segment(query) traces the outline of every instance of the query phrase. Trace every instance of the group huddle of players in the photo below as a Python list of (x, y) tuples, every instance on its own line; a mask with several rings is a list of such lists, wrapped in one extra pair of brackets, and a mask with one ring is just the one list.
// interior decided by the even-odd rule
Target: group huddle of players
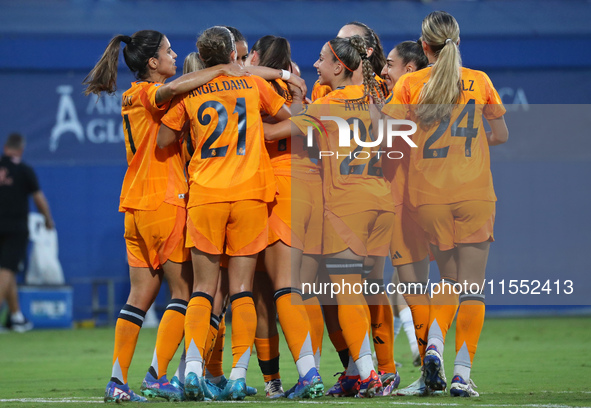
[[(247, 41), (234, 27), (216, 26), (206, 30), (197, 38), (197, 51), (185, 59), (184, 75), (170, 82), (165, 81), (176, 74), (176, 55), (165, 35), (149, 30), (114, 37), (97, 65), (86, 78), (87, 93), (114, 92), (121, 42), (126, 63), (138, 80), (123, 95), (122, 112), (128, 164), (121, 195), (120, 210), (125, 213), (125, 234), (132, 290), (116, 324), (112, 375), (105, 392), (105, 402), (147, 400), (130, 389), (126, 379), (142, 322), (165, 277), (173, 295), (159, 325), (154, 357), (140, 389), (143, 396), (180, 400), (240, 400), (257, 392), (244, 382), (253, 345), (256, 350), (268, 398), (315, 398), (325, 396), (421, 395), (444, 392), (447, 386), (442, 356), (446, 333), (457, 312), (456, 357), (450, 391), (453, 396), (478, 396), (469, 375), (484, 317), (484, 296), (481, 289), (460, 294), (442, 290), (432, 296), (426, 290), (430, 259), (437, 260), (443, 282), (482, 282), (493, 231), (495, 205), (488, 146), (505, 142), (508, 137), (501, 100), (485, 73), (461, 67), (458, 24), (451, 15), (435, 11), (423, 20), (421, 40), (399, 43), (386, 57), (377, 34), (363, 23), (348, 23), (322, 49), (314, 66), (319, 74), (309, 98), (286, 39), (268, 35), (258, 40), (249, 51)], [(394, 323), (392, 304), (383, 290), (368, 293), (340, 290), (333, 304), (323, 293), (301, 292), (302, 283), (329, 283), (346, 289), (369, 282), (383, 288), (384, 263), (389, 255), (401, 285), (409, 285), (394, 307), (407, 307), (414, 321), (420, 378), (402, 390), (393, 355)], [(334, 386), (326, 391), (319, 373), (324, 325), (345, 369)], [(297, 383), (285, 392), (279, 374), (279, 342), (277, 316), (300, 377)], [(388, 119), (409, 119), (417, 124), (411, 143), (406, 139), (395, 140), (394, 146), (378, 145), (375, 134), (392, 132)], [(232, 310), (232, 369), (227, 379), (222, 368), (226, 308)], [(169, 383), (166, 370), (184, 336), (184, 352), (179, 367)], [(399, 155), (376, 155), (375, 150), (396, 150)], [(486, 118), (492, 130), (485, 133), (482, 117)], [(340, 135), (343, 122), (351, 138)], [(374, 367), (371, 342), (378, 362)]]

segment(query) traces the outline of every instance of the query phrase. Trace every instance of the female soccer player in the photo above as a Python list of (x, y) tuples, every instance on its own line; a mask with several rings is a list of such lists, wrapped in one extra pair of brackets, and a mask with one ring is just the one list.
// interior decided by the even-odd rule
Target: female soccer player
[[(305, 220), (294, 219), (292, 215), (292, 187), (293, 183), (292, 170), (301, 172), (301, 167), (306, 165), (308, 158), (300, 155), (292, 156), (292, 141), (290, 137), (266, 143), (279, 191), (270, 207), (269, 230), (269, 245), (264, 252), (265, 266), (273, 286), (275, 306), (271, 303), (266, 315), (272, 318), (260, 322), (257, 331), (257, 351), (262, 344), (269, 344), (270, 336), (262, 336), (271, 331), (269, 326), (275, 326), (275, 309), (298, 370), (299, 378), (298, 383), (286, 394), (290, 398), (315, 398), (323, 395), (324, 387), (315, 365), (310, 323), (302, 299), (299, 273), (301, 268), (305, 236), (298, 236), (299, 228), (292, 228), (292, 223), (305, 223)], [(268, 35), (261, 38), (253, 45), (246, 64), (264, 66), (289, 72), (291, 68), (291, 58), (290, 45), (285, 38)], [(287, 105), (291, 105), (293, 97), (286, 83), (281, 80), (275, 80), (270, 82), (278, 94), (284, 97)], [(268, 397), (273, 391), (272, 386), (278, 383), (271, 378), (266, 378), (266, 390)], [(278, 343), (279, 339), (276, 335), (272, 337), (277, 344), (260, 348), (267, 349), (276, 349), (278, 358)], [(300, 214), (296, 207), (293, 215)], [(319, 179), (319, 171), (313, 174)], [(264, 298), (266, 293), (257, 293)], [(258, 303), (264, 306), (266, 302), (262, 301)], [(297, 141), (301, 144), (302, 139), (298, 137)], [(261, 363), (262, 369), (267, 367)]]
[[(393, 150), (404, 152), (403, 159), (387, 161), (384, 166), (384, 174), (391, 181), (392, 193), (396, 207), (390, 251), (391, 261), (401, 282), (408, 283), (417, 283), (420, 276), (426, 280), (429, 272), (429, 245), (423, 230), (416, 222), (416, 215), (409, 209), (408, 198), (405, 194), (406, 190), (406, 175), (408, 171), (409, 147), (405, 142), (394, 145)], [(411, 346), (415, 365), (421, 365), (426, 346), (429, 309), (429, 297), (422, 292), (414, 293), (407, 293), (403, 295), (393, 294), (393, 307), (400, 310), (400, 315)], [(386, 64), (381, 71), (381, 76), (388, 87), (388, 91), (392, 92), (395, 84), (403, 75), (423, 69), (428, 65), (428, 60), (423, 51), (421, 43), (416, 41), (405, 41), (394, 47), (388, 55)], [(422, 378), (404, 389), (398, 390), (397, 395), (411, 395), (424, 392), (425, 386)], [(413, 326), (413, 317), (417, 322)]]
[[(187, 246), (191, 248), (194, 271), (193, 293), (187, 309), (185, 324), (186, 370), (185, 393), (188, 399), (203, 400), (206, 389), (203, 373), (203, 359), (213, 300), (218, 286), (220, 259), (222, 252), (230, 256), (228, 270), (230, 299), (233, 317), (232, 344), (233, 366), (228, 383), (220, 395), (219, 399), (243, 399), (246, 395), (245, 377), (256, 328), (256, 316), (251, 290), (257, 255), (267, 244), (267, 203), (273, 202), (276, 187), (269, 157), (265, 150), (260, 109), (280, 120), (290, 118), (289, 108), (284, 106), (284, 101), (267, 82), (256, 76), (233, 78), (221, 76), (177, 99), (162, 120), (164, 125), (159, 131), (158, 144), (163, 147), (175, 143), (185, 123), (190, 120), (194, 151), (189, 167), (189, 193), (187, 228)], [(236, 51), (233, 37), (228, 28), (217, 26), (203, 31), (197, 42), (199, 54), (206, 67), (236, 61)]]
[(105, 392), (105, 402), (131, 401), (145, 401), (145, 398), (134, 393), (127, 384), (127, 375), (145, 314), (157, 295), (164, 275), (168, 279), (172, 297), (159, 328), (154, 361), (142, 387), (148, 390), (157, 389), (154, 395), (176, 400), (180, 399), (178, 389), (169, 384), (166, 378), (166, 368), (182, 339), (184, 314), (190, 294), (191, 274), (188, 252), (184, 247), (184, 229), (186, 214), (185, 194), (187, 190), (179, 144), (174, 144), (162, 151), (156, 147), (156, 138), (162, 117), (169, 107), (172, 98), (210, 80), (220, 74), (241, 75), (241, 68), (228, 65), (209, 69), (183, 76), (165, 85), (165, 81), (176, 74), (176, 56), (166, 36), (156, 31), (142, 30), (130, 36), (118, 35), (111, 40), (100, 60), (84, 80), (87, 87), (84, 94), (113, 93), (116, 89), (117, 65), (121, 42), (126, 44), (123, 52), (126, 63), (137, 79), (123, 95), (122, 107), (128, 167), (123, 184), (119, 210), (125, 213), (125, 235), (130, 273), (131, 287), (128, 299), (120, 314), (116, 325), (112, 375)]
[[(422, 22), (422, 46), (430, 64), (428, 68), (404, 76), (395, 84), (392, 100), (382, 109), (386, 115), (400, 119), (410, 118), (418, 123), (418, 130), (412, 137), (418, 148), (411, 149), (408, 173), (408, 196), (411, 207), (417, 209), (419, 223), (429, 236), (432, 251), (443, 279), (449, 279), (471, 288), (459, 295), (459, 306), (456, 328), (456, 357), (450, 393), (454, 396), (478, 396), (469, 375), (484, 319), (483, 283), (490, 243), (493, 239), (493, 229), (496, 197), (493, 189), (490, 163), (489, 146), (507, 142), (508, 132), (503, 116), (505, 112), (498, 94), (486, 74), (462, 67), (459, 49), (459, 27), (456, 20), (446, 12), (436, 11), (428, 15)], [(442, 358), (445, 335), (458, 308), (452, 300), (445, 304), (431, 305), (428, 343), (424, 360), (425, 384), (432, 390), (443, 390), (447, 387)], [(449, 285), (441, 284), (439, 288), (453, 298)], [(491, 131), (485, 132), (482, 117), (488, 120)]]
[[(339, 145), (339, 131), (333, 122), (325, 121), (326, 134), (316, 135), (320, 151), (333, 152), (331, 156), (324, 156), (322, 164), (325, 219), (323, 237), (324, 264), (332, 282), (342, 287), (362, 285), (363, 260), (369, 256), (382, 257), (387, 255), (391, 232), (393, 205), (389, 186), (381, 174), (380, 160), (369, 159), (371, 148), (362, 146), (351, 140), (350, 146)], [(305, 113), (291, 119), (306, 134), (311, 118), (329, 115), (347, 120), (349, 124), (357, 124), (363, 142), (372, 142), (369, 94), (376, 103), (382, 100), (376, 92), (376, 86), (364, 41), (359, 35), (348, 38), (336, 38), (325, 44), (315, 65), (318, 71), (321, 85), (329, 85), (334, 91), (315, 101)], [(382, 391), (382, 383), (373, 366), (369, 340), (370, 320), (369, 310), (363, 294), (341, 292), (337, 295), (338, 317), (345, 341), (354, 362), (348, 375), (353, 378), (358, 378), (357, 390), (360, 397), (372, 397)], [(291, 131), (289, 127), (280, 124), (264, 135), (269, 140)], [(363, 82), (353, 80), (353, 73), (363, 63)]]
[[(384, 386), (384, 393), (388, 394), (399, 385), (399, 376), (397, 376), (393, 354), (394, 335), (393, 322), (393, 313), (388, 298), (384, 293), (368, 296), (366, 300), (370, 308), (372, 332), (372, 336), (378, 363), (378, 371)], [(386, 62), (381, 42), (377, 34), (369, 27), (363, 23), (354, 21), (344, 25), (339, 31), (336, 37), (345, 38), (357, 35), (364, 39), (367, 50), (367, 56), (376, 84), (376, 93), (384, 96), (388, 94), (385, 82), (378, 76)], [(338, 353), (345, 368), (352, 363), (336, 317), (336, 306), (323, 305), (326, 323), (330, 338)], [(364, 260), (364, 278), (370, 284), (383, 285), (383, 272), (385, 259), (375, 258)], [(344, 373), (326, 394), (334, 396), (348, 395), (355, 392), (355, 378), (350, 378)], [(322, 85), (317, 81), (312, 92), (312, 101), (327, 94), (332, 90), (326, 85)], [(353, 81), (361, 81), (363, 77), (363, 71), (360, 66), (352, 75)]]

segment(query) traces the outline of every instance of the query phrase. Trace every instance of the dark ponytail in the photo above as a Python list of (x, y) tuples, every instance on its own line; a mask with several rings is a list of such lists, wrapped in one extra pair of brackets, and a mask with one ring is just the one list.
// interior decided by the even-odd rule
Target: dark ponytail
[(259, 56), (259, 65), (272, 68), (285, 70), (289, 71), (291, 67), (291, 54), (290, 45), (287, 39), (271, 35), (267, 35), (257, 40), (251, 49), (251, 52), (256, 51)]
[(148, 75), (148, 60), (153, 57), (157, 58), (159, 49), (163, 38), (163, 34), (159, 32), (151, 30), (143, 30), (135, 33), (131, 36), (121, 35), (117, 35), (111, 40), (99, 61), (91, 71), (84, 79), (83, 84), (88, 86), (84, 92), (86, 96), (93, 92), (98, 95), (102, 92), (113, 94), (116, 90), (117, 70), (119, 53), (121, 46), (121, 42), (126, 44), (123, 53), (126, 64), (138, 80), (145, 79)]

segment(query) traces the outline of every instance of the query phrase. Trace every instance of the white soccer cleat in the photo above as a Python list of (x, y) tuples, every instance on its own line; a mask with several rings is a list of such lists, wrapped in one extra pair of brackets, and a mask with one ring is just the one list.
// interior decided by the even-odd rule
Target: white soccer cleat
[(467, 384), (462, 377), (458, 375), (453, 377), (452, 382), (450, 389), (450, 396), (473, 397), (479, 397), (479, 393), (473, 389), (477, 387), (471, 379), (468, 379)]
[(282, 383), (281, 379), (273, 379), (265, 383), (265, 393), (267, 398), (274, 399), (281, 397), (284, 393), (284, 391), (282, 387)]

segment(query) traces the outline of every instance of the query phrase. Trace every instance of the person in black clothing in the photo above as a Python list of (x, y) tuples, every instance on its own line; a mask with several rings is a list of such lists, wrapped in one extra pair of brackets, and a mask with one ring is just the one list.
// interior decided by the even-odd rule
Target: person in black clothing
[(25, 145), (25, 138), (17, 132), (9, 135), (4, 147), (4, 153), (0, 160), (0, 306), (6, 299), (10, 313), (10, 326), (14, 331), (21, 332), (31, 330), (33, 326), (23, 315), (19, 305), (16, 278), (20, 263), (25, 259), (28, 240), (28, 229), (29, 195), (31, 195), (36, 206), (40, 213), (44, 215), (46, 227), (50, 229), (55, 228), (47, 200), (41, 190), (34, 170), (29, 166), (21, 161)]

